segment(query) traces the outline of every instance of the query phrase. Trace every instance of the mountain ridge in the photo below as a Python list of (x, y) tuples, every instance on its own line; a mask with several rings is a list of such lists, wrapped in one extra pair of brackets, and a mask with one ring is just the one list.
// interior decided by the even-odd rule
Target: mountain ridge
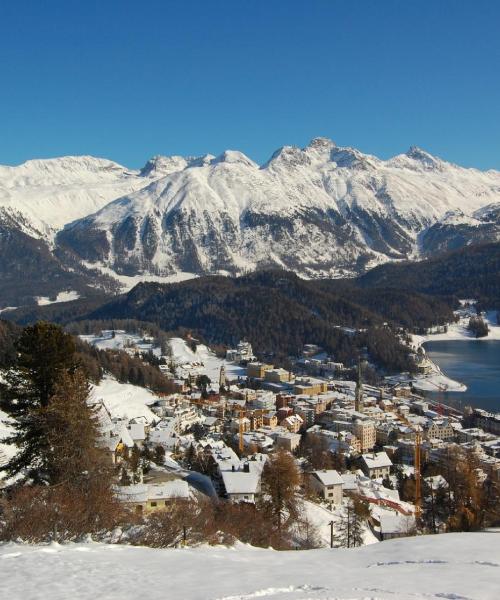
[[(413, 145), (407, 152), (384, 160), (350, 147), (343, 147), (326, 138), (314, 138), (306, 147), (282, 146), (261, 166), (237, 150), (228, 150), (216, 156), (209, 154), (197, 157), (154, 156), (140, 169), (130, 169), (107, 159), (84, 156), (37, 159), (13, 167), (0, 166), (0, 218), (4, 231), (11, 231), (9, 253), (15, 257), (15, 243), (24, 235), (39, 240), (48, 253), (58, 259), (63, 272), (80, 267), (120, 278), (129, 277), (222, 274), (238, 275), (257, 269), (278, 267), (293, 270), (305, 278), (354, 276), (385, 262), (412, 260), (476, 243), (500, 240), (500, 172), (464, 168), (447, 162)], [(19, 251), (20, 271), (30, 266)], [(54, 293), (65, 291), (53, 281)], [(0, 292), (0, 305), (6, 301)]]

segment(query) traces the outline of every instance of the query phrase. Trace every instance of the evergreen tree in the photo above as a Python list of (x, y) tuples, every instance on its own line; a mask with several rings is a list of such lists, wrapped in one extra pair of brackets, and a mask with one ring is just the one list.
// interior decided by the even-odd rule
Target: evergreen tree
[(69, 483), (74, 487), (87, 488), (89, 483), (102, 477), (109, 479), (110, 474), (103, 453), (98, 447), (99, 430), (95, 411), (88, 401), (90, 389), (88, 381), (81, 368), (72, 373), (64, 373), (57, 384), (47, 407), (42, 408), (37, 411), (43, 437), (46, 442), (43, 449), (48, 451), (39, 457), (48, 482), (53, 485)]
[(364, 525), (368, 515), (368, 510), (365, 504), (359, 499), (355, 497), (349, 498), (343, 507), (343, 513), (334, 538), (337, 547), (344, 547), (349, 548), (363, 545), (363, 535)]
[(25, 479), (37, 481), (47, 481), (48, 474), (47, 470), (50, 448), (46, 430), (48, 414), (43, 411), (47, 408), (59, 382), (76, 368), (75, 345), (71, 336), (63, 331), (59, 326), (43, 322), (39, 322), (33, 326), (25, 328), (17, 344), (18, 359), (16, 365), (9, 370), (4, 377), (5, 382), (0, 384), (0, 406), (14, 421), (15, 432), (4, 442), (18, 447), (18, 452), (2, 469), (11, 477), (22, 472)]

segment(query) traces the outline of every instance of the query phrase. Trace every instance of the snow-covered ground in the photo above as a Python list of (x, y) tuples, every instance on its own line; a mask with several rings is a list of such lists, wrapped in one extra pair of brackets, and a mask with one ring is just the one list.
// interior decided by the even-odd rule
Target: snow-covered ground
[[(468, 329), (469, 314), (463, 314), (457, 323), (449, 324), (447, 333), (437, 333), (424, 336), (413, 336), (414, 342), (418, 342), (420, 345), (426, 342), (433, 341), (467, 340), (476, 339), (472, 333)], [(500, 340), (500, 325), (497, 324), (496, 311), (488, 311), (483, 317), (487, 323), (489, 328), (488, 336), (481, 338), (477, 338), (477, 341)]]
[(16, 310), (17, 308), (18, 307), (8, 306), (1, 309), (0, 310), (0, 314), (4, 312), (10, 311), (12, 310)]
[[(342, 517), (340, 507), (335, 507), (331, 510), (314, 502), (303, 500), (304, 510), (302, 518), (306, 517), (312, 525), (316, 528), (321, 541), (324, 547), (330, 547), (331, 533), (330, 522), (334, 521), (334, 534), (338, 529), (338, 525)], [(368, 545), (378, 543), (378, 540), (367, 525), (363, 534), (363, 541), (364, 545)]]
[(60, 292), (57, 296), (55, 300), (52, 300), (48, 297), (35, 297), (38, 305), (41, 306), (57, 303), (67, 302), (76, 300), (81, 296), (75, 291), (67, 290), (69, 291)]
[(338, 549), (280, 552), (239, 545), (233, 548), (208, 547), (161, 550), (136, 547), (90, 543), (42, 546), (7, 544), (0, 547), (1, 596), (13, 600), (136, 600), (143, 597), (152, 600), (251, 600), (258, 598), (274, 600), (417, 600), (422, 599), (497, 600), (500, 566), (500, 532), (483, 532), (427, 536), (394, 540), (350, 550)]
[(109, 412), (112, 418), (116, 418), (131, 419), (143, 416), (149, 423), (159, 420), (150, 409), (149, 405), (153, 404), (157, 399), (151, 391), (147, 389), (129, 384), (123, 384), (110, 377), (104, 377), (97, 386), (93, 386), (91, 399), (96, 402), (101, 401)]
[(133, 276), (129, 276), (117, 273), (112, 269), (99, 263), (89, 263), (85, 261), (81, 262), (89, 268), (96, 269), (118, 281), (122, 287), (122, 292), (128, 292), (136, 285), (142, 282), (175, 283), (199, 277), (198, 275), (190, 272), (178, 272), (171, 275), (160, 276), (146, 273)]
[(103, 330), (100, 335), (81, 335), (80, 338), (89, 344), (101, 350), (122, 350), (128, 348), (134, 348), (139, 351), (152, 352), (157, 356), (161, 356), (161, 349), (153, 344), (153, 340), (150, 338), (145, 339), (141, 336), (135, 333), (128, 333), (122, 330)]
[(221, 366), (224, 366), (227, 378), (231, 380), (235, 379), (239, 376), (246, 376), (246, 370), (238, 365), (219, 358), (206, 346), (202, 344), (198, 345), (195, 352), (190, 348), (186, 341), (181, 338), (171, 338), (169, 342), (172, 354), (171, 358), (177, 366), (176, 373), (179, 378), (184, 379), (189, 376), (189, 373), (200, 374), (206, 374), (211, 380), (213, 389), (218, 390), (218, 385)]
[[(0, 410), (0, 466), (4, 464), (13, 457), (16, 452), (16, 446), (10, 445), (3, 443), (3, 440), (13, 434), (14, 430), (11, 424), (11, 420), (5, 412)], [(0, 479), (2, 479), (5, 473), (0, 472)]]

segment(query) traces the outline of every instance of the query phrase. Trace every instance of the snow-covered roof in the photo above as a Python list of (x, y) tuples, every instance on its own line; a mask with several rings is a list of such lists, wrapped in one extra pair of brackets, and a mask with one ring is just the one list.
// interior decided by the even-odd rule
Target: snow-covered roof
[(362, 458), (368, 469), (381, 468), (388, 467), (392, 466), (392, 462), (386, 452), (382, 452), (374, 453), (363, 454)]
[(343, 485), (343, 479), (340, 475), (336, 470), (329, 470), (322, 470), (314, 471), (313, 473), (320, 481), (324, 486), (335, 485)]
[(244, 494), (249, 495), (257, 493), (260, 478), (258, 473), (254, 472), (236, 471), (222, 471), (222, 477), (226, 491), (229, 495), (234, 494)]
[(176, 479), (167, 482), (152, 484), (137, 484), (126, 486), (115, 486), (115, 493), (118, 499), (122, 502), (129, 503), (133, 503), (160, 500), (167, 500), (177, 498), (189, 498), (189, 487), (186, 481), (180, 479)]

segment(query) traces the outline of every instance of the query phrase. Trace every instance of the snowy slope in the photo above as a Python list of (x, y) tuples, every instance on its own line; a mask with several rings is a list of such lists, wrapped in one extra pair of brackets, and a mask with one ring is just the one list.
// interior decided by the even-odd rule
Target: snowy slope
[[(74, 258), (130, 284), (141, 278), (187, 277), (216, 272), (236, 274), (264, 266), (284, 266), (308, 277), (348, 275), (389, 260), (411, 259), (469, 244), (500, 239), (500, 172), (461, 168), (413, 147), (408, 152), (385, 161), (349, 147), (338, 147), (330, 139), (316, 138), (304, 149), (286, 146), (276, 151), (267, 163), (260, 166), (240, 152), (229, 150), (216, 157), (155, 156), (141, 170), (131, 170), (109, 160), (80, 155), (42, 160), (30, 160), (16, 167), (0, 166), (0, 228), (5, 232), (16, 230), (47, 243), (51, 251), (57, 234), (58, 259), (68, 271), (75, 268)], [(28, 243), (21, 236), (4, 236), (6, 243), (22, 245)]]
[(0, 547), (0, 567), (3, 595), (11, 600), (92, 600), (99, 598), (110, 600), (135, 600), (142, 597), (151, 600), (247, 600), (258, 598), (274, 600), (411, 600), (444, 598), (458, 600), (497, 600), (500, 563), (500, 532), (438, 535), (395, 540), (351, 550), (318, 550), (281, 552), (257, 549), (241, 545), (234, 548), (221, 547), (169, 550), (97, 544), (79, 544), (36, 546), (10, 544)]
[(153, 157), (141, 171), (134, 171), (109, 160), (87, 156), (67, 156), (53, 159), (30, 160), (18, 166), (0, 166), (0, 211), (11, 216), (24, 225), (24, 230), (31, 233), (38, 232), (42, 237), (46, 237), (66, 224), (95, 212), (113, 200), (142, 188), (153, 180), (185, 167), (195, 159), (185, 159), (181, 157)]
[(128, 420), (139, 417), (145, 417), (147, 422), (150, 423), (157, 421), (157, 418), (148, 406), (154, 403), (157, 399), (152, 392), (145, 388), (128, 384), (124, 384), (120, 383), (110, 376), (105, 376), (98, 385), (92, 387), (91, 396), (91, 401), (96, 402), (102, 402), (112, 418), (126, 419)]
[(294, 269), (305, 275), (337, 275), (341, 269), (350, 272), (390, 260), (416, 257), (426, 252), (425, 238), (418, 236), (437, 223), (447, 228), (429, 238), (433, 246), (446, 243), (440, 238), (466, 224), (469, 238), (479, 231), (484, 238), (500, 239), (497, 205), (500, 199), (500, 172), (462, 168), (437, 158), (417, 148), (385, 161), (351, 148), (338, 147), (330, 140), (318, 137), (305, 148), (282, 147), (261, 167), (240, 152), (228, 150), (218, 157), (188, 162), (186, 167), (159, 178), (140, 190), (116, 200), (94, 214), (67, 226), (59, 236), (59, 242), (92, 263), (126, 274), (149, 273), (168, 275), (178, 272), (204, 273), (221, 272), (237, 273), (263, 266), (282, 266)]

